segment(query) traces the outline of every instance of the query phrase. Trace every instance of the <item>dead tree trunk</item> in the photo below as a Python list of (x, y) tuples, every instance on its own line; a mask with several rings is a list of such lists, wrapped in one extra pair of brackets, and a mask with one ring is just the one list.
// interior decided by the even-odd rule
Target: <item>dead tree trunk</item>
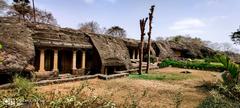
[(151, 37), (152, 27), (152, 23), (154, 8), (156, 6), (152, 5), (150, 10), (149, 17), (149, 28), (148, 37), (148, 41), (147, 50), (148, 54), (147, 57), (148, 55), (147, 62), (147, 68), (145, 73), (148, 73), (149, 71), (150, 60), (150, 56), (151, 52), (150, 54), (151, 42)]
[(36, 1), (32, 0), (33, 10), (34, 23), (36, 23), (36, 13), (35, 6), (35, 2)]
[(139, 49), (140, 47), (139, 52), (140, 59), (139, 62), (139, 69), (138, 72), (140, 76), (142, 72), (142, 68), (143, 54), (144, 42), (145, 30), (145, 26), (148, 19), (149, 18), (145, 18), (144, 20), (144, 18), (140, 20), (140, 25), (141, 37), (141, 41), (140, 45)]

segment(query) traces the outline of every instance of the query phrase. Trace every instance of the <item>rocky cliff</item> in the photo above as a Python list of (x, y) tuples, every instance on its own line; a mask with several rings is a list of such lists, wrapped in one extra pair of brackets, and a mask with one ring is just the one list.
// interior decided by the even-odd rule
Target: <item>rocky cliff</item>
[(1, 62), (0, 65), (0, 73), (12, 73), (17, 72), (32, 71), (34, 70), (33, 66), (30, 65), (32, 60), (33, 59), (35, 54), (33, 40), (31, 36), (31, 30), (30, 30), (26, 27), (24, 23), (20, 23), (14, 18), (7, 18), (4, 17), (0, 18), (0, 43), (3, 47), (0, 51)]

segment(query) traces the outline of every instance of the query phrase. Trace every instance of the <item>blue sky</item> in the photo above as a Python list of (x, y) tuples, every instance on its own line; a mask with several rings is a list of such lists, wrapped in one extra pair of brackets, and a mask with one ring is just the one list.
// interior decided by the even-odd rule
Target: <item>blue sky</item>
[(189, 35), (193, 37), (199, 37), (204, 40), (208, 40), (216, 42), (231, 42), (229, 35), (239, 27), (240, 23), (240, 16), (239, 12), (240, 8), (240, 0), (35, 0), (36, 6), (44, 10), (51, 11), (56, 18), (58, 22), (62, 27), (66, 27), (77, 28), (80, 23), (91, 21), (95, 21), (99, 23), (101, 27), (105, 27), (108, 28), (112, 26), (117, 25), (124, 28), (127, 32), (129, 38), (139, 39), (140, 32), (139, 27), (139, 19), (147, 16), (151, 5), (156, 5), (154, 16), (153, 31), (153, 38), (160, 36), (165, 37), (177, 35)]

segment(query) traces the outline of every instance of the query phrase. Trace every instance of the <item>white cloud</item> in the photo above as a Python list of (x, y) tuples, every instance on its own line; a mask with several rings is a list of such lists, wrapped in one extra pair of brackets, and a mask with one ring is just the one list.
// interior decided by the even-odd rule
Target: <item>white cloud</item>
[(169, 27), (169, 29), (178, 33), (192, 34), (197, 33), (202, 33), (204, 32), (200, 29), (206, 26), (206, 23), (205, 25), (204, 21), (201, 20), (196, 18), (187, 18), (189, 19), (185, 19), (178, 21), (176, 21), (173, 25)]

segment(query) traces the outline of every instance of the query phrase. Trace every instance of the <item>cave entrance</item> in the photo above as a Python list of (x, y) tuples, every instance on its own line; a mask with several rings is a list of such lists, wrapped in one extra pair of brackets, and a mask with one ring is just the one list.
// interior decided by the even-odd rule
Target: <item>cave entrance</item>
[(73, 51), (69, 50), (60, 50), (59, 53), (58, 57), (59, 63), (58, 61), (59, 73), (61, 74), (72, 73), (72, 65)]

